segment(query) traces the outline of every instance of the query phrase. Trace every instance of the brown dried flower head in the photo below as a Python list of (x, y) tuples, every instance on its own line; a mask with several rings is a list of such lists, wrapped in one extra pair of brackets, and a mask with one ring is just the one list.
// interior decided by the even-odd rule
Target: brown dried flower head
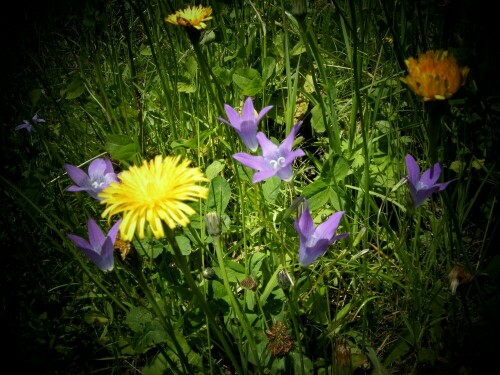
[(270, 329), (265, 332), (268, 337), (268, 341), (267, 348), (270, 350), (273, 357), (281, 357), (285, 356), (289, 353), (293, 346), (293, 339), (288, 333), (288, 329), (286, 325), (281, 321), (279, 321), (274, 323), (274, 324)]

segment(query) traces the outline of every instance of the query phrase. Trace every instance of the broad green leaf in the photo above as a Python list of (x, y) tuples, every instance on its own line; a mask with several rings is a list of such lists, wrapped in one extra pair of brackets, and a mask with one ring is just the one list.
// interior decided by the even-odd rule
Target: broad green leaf
[(262, 185), (263, 192), (265, 200), (270, 203), (274, 202), (278, 195), (280, 191), (281, 180), (276, 176), (273, 176), (273, 177), (266, 180)]
[(234, 83), (242, 90), (242, 94), (246, 96), (253, 96), (262, 91), (265, 86), (265, 82), (260, 75), (258, 71), (252, 68), (238, 68), (234, 73), (232, 78)]
[(311, 125), (314, 130), (319, 133), (322, 133), (326, 131), (321, 107), (318, 103), (311, 111)]
[(225, 164), (218, 160), (216, 160), (210, 164), (206, 169), (205, 173), (207, 178), (210, 180), (214, 179), (224, 168)]
[(215, 210), (218, 214), (222, 214), (226, 209), (230, 199), (231, 193), (230, 185), (224, 178), (220, 176), (216, 176), (211, 182), (209, 188), (208, 201), (207, 205), (210, 210)]
[(262, 71), (262, 76), (264, 80), (267, 80), (272, 76), (275, 69), (276, 64), (276, 60), (272, 57), (267, 57), (263, 59), (262, 67), (263, 73)]
[(129, 136), (125, 135), (117, 134), (108, 135), (106, 144), (104, 148), (110, 154), (112, 158), (124, 161), (137, 161), (137, 158), (140, 153), (140, 149), (137, 138), (133, 138)]
[(177, 243), (183, 255), (187, 255), (191, 254), (192, 249), (190, 240), (186, 237), (181, 235), (175, 237)]
[(66, 99), (73, 99), (77, 98), (82, 95), (85, 90), (85, 87), (84, 82), (80, 76), (75, 76), (73, 79), (65, 89), (61, 90), (61, 95)]

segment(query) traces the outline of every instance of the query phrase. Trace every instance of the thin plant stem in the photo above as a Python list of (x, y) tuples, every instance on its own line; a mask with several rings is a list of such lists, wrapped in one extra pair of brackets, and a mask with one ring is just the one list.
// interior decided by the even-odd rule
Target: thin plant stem
[(219, 329), (212, 312), (190, 271), (184, 255), (182, 253), (176, 241), (170, 228), (166, 227), (165, 229), (166, 237), (173, 249), (177, 266), (179, 267), (184, 276), (187, 283), (199, 304), (204, 312), (222, 345), (226, 354), (235, 368), (236, 372), (240, 374), (244, 374), (239, 362), (236, 358), (229, 343), (224, 335)]
[(250, 329), (248, 321), (246, 316), (242, 312), (240, 306), (235, 297), (232, 291), (225, 266), (224, 257), (222, 251), (222, 245), (220, 236), (213, 236), (213, 241), (218, 261), (219, 268), (220, 268), (223, 280), (223, 283), (225, 287), (232, 306), (235, 312), (247, 338), (257, 366), (259, 373), (262, 373), (259, 356), (257, 350), (256, 344), (252, 333)]
[(173, 328), (169, 319), (166, 318), (153, 295), (148, 285), (143, 273), (142, 266), (135, 273), (137, 280), (153, 309), (153, 310), (160, 320), (167, 333), (171, 338), (176, 348), (177, 354), (179, 358), (181, 364), (186, 374), (190, 373), (187, 368), (188, 360), (177, 339)]

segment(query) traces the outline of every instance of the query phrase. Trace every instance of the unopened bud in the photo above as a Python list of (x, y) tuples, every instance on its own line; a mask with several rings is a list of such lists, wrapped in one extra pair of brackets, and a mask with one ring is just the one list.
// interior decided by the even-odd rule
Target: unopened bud
[(284, 290), (288, 290), (291, 286), (295, 286), (289, 274), (285, 268), (283, 268), (278, 272), (277, 277), (279, 287)]
[(209, 280), (213, 279), (216, 275), (214, 269), (210, 267), (206, 267), (202, 272), (203, 277), (208, 280)]
[(211, 211), (213, 212), (208, 212), (205, 217), (206, 228), (208, 235), (212, 236), (216, 236), (220, 235), (221, 231), (221, 219), (219, 215), (215, 212)]

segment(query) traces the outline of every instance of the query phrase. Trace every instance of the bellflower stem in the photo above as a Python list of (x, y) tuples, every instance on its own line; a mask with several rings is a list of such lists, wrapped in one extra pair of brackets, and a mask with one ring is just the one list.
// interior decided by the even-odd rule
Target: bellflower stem
[(185, 258), (180, 249), (174, 237), (171, 229), (165, 226), (165, 233), (168, 240), (174, 251), (174, 255), (176, 263), (184, 275), (185, 279), (193, 294), (195, 299), (200, 303), (200, 306), (204, 312), (215, 332), (231, 362), (235, 368), (236, 372), (240, 374), (244, 373), (232, 350), (226, 338), (219, 329), (212, 312), (199, 288), (190, 271)]
[(220, 235), (216, 236), (212, 236), (215, 249), (224, 284), (225, 287), (232, 306), (235, 312), (247, 338), (249, 342), (259, 373), (263, 373), (262, 372), (260, 361), (256, 347), (255, 341), (249, 326), (246, 316), (241, 312), (241, 308), (234, 295), (231, 288), (227, 274), (225, 266)]

